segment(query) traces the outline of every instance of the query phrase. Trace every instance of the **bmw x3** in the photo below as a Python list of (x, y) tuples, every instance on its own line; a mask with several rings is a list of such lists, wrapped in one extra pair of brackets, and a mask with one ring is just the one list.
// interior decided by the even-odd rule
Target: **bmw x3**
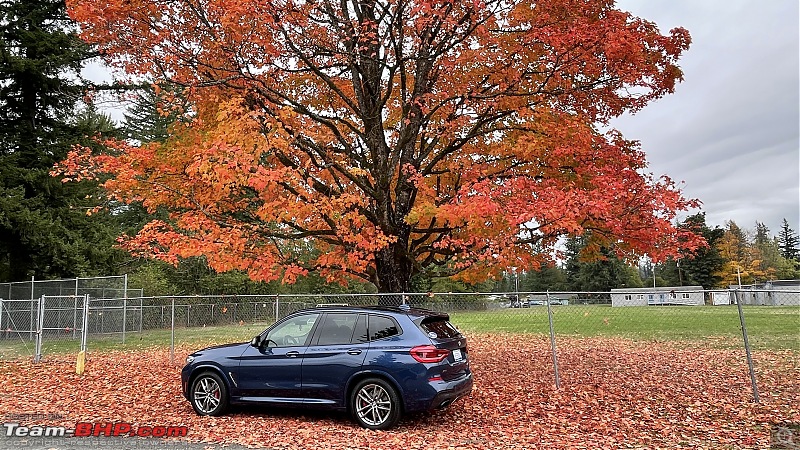
[(189, 355), (181, 374), (182, 392), (198, 415), (222, 415), (231, 404), (257, 404), (331, 409), (349, 412), (362, 428), (386, 429), (395, 425), (403, 414), (444, 408), (471, 392), (473, 382), (466, 339), (450, 322), (447, 314), (403, 305), (398, 307), (319, 307), (295, 312), (280, 320), (247, 343), (230, 344), (203, 349)]

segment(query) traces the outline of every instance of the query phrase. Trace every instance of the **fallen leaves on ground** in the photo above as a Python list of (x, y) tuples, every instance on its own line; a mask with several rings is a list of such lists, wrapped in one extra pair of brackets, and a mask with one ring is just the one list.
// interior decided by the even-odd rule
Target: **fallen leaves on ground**
[[(65, 419), (45, 424), (73, 427), (76, 422), (127, 422), (137, 425), (187, 425), (189, 430), (188, 440), (280, 449), (376, 449), (393, 448), (490, 449), (677, 448), (768, 448), (771, 424), (800, 423), (800, 368), (797, 354), (790, 351), (756, 352), (755, 357), (761, 403), (754, 403), (744, 353), (740, 350), (727, 350), (662, 343), (633, 342), (621, 339), (559, 339), (558, 355), (561, 389), (555, 389), (551, 351), (548, 339), (532, 336), (506, 335), (470, 336), (470, 356), (476, 384), (471, 395), (443, 411), (406, 417), (396, 429), (380, 432), (365, 430), (355, 425), (346, 414), (271, 409), (261, 407), (235, 408), (226, 417), (198, 417), (180, 393), (179, 367), (169, 364), (169, 351), (164, 349), (90, 354), (85, 375), (74, 374), (74, 360), (33, 364), (26, 360), (0, 362), (0, 410), (10, 413), (60, 414)], [(176, 357), (180, 361), (192, 349), (182, 348)]]

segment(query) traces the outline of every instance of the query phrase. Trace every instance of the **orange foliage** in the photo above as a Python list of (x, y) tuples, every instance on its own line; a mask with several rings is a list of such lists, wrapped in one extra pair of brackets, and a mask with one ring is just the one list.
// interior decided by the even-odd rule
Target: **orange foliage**
[(676, 29), (664, 37), (653, 24), (618, 10), (608, 0), (480, 1), (380, 0), (331, 2), (224, 0), (162, 2), (157, 0), (68, 0), (71, 15), (81, 23), (84, 38), (98, 45), (109, 60), (132, 75), (186, 85), (190, 120), (174, 127), (170, 141), (138, 147), (116, 142), (114, 156), (94, 156), (78, 148), (56, 169), (68, 179), (109, 174), (104, 186), (112, 199), (170, 211), (169, 220), (152, 222), (136, 236), (121, 239), (129, 250), (168, 261), (204, 254), (215, 270), (244, 269), (253, 279), (290, 281), (312, 269), (333, 282), (356, 276), (372, 281), (383, 291), (405, 290), (411, 275), (427, 270), (475, 282), (498, 274), (507, 267), (534, 268), (551, 259), (559, 238), (591, 230), (595, 245), (612, 244), (622, 256), (633, 258), (646, 252), (657, 260), (703, 244), (701, 238), (672, 224), (677, 212), (697, 206), (697, 201), (685, 199), (670, 178), (653, 178), (637, 145), (612, 132), (603, 135), (596, 126), (627, 111), (635, 111), (672, 90), (682, 76), (676, 60), (691, 42), (686, 30)]

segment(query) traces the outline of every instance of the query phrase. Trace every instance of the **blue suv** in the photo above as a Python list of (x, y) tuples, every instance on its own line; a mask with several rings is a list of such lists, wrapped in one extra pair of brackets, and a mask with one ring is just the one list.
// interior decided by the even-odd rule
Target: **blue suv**
[(450, 323), (448, 314), (403, 305), (398, 307), (319, 307), (296, 312), (280, 320), (247, 343), (231, 344), (204, 349), (189, 355), (181, 374), (183, 394), (199, 415), (221, 415), (230, 404), (256, 403), (268, 405), (311, 407), (348, 411), (361, 426), (371, 429), (387, 429), (396, 424), (403, 413), (444, 408), (471, 391), (473, 383), (465, 337)]

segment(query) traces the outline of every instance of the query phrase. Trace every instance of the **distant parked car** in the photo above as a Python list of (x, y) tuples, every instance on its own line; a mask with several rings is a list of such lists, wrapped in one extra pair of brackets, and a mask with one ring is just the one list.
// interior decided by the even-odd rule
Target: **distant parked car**
[(246, 403), (331, 409), (349, 411), (361, 426), (372, 429), (386, 429), (395, 425), (403, 413), (445, 408), (458, 399), (470, 393), (473, 384), (466, 339), (450, 322), (447, 314), (400, 305), (400, 307), (319, 307), (293, 313), (273, 325), (247, 343), (229, 344), (200, 350), (189, 355), (181, 374), (182, 392), (199, 415), (222, 415), (229, 405)]

